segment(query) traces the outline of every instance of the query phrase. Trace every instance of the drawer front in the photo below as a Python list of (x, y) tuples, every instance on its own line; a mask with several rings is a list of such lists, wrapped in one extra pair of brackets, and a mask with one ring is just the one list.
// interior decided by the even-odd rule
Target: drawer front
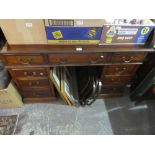
[(47, 77), (47, 73), (46, 69), (42, 68), (31, 68), (33, 69), (29, 68), (31, 69), (11, 69), (11, 71), (15, 77)]
[(129, 76), (135, 72), (138, 66), (139, 65), (134, 65), (130, 64), (132, 65), (114, 65), (104, 66), (103, 72), (102, 75), (113, 75), (117, 76), (122, 75), (129, 75)]
[(6, 60), (8, 65), (32, 65), (35, 64), (33, 65), (38, 64), (44, 64), (44, 57), (40, 55), (27, 56), (23, 56), (19, 55), (21, 56), (5, 56)]
[(123, 93), (124, 89), (124, 87), (120, 86), (103, 86), (101, 92), (101, 94), (106, 94), (119, 93)]
[(146, 54), (142, 53), (136, 53), (138, 54), (133, 53), (135, 54), (127, 53), (118, 53), (120, 54), (116, 53), (114, 54), (113, 54), (111, 58), (111, 62), (126, 63), (141, 62), (143, 62), (144, 58), (145, 58)]
[(40, 98), (49, 97), (53, 96), (52, 91), (51, 93), (50, 89), (38, 89), (34, 90), (30, 89), (29, 90), (25, 90), (22, 92), (23, 96), (23, 97), (28, 98)]
[(152, 91), (153, 94), (155, 94), (155, 86), (153, 86)]
[(51, 64), (74, 64), (78, 63), (82, 64), (86, 63), (87, 65), (87, 63), (92, 64), (103, 63), (107, 61), (107, 57), (106, 54), (86, 54), (80, 53), (82, 54), (49, 54), (49, 60)]
[(116, 85), (114, 84), (119, 85), (128, 84), (130, 82), (131, 78), (130, 76), (105, 76), (107, 77), (103, 77), (102, 82), (104, 86), (104, 84), (111, 85)]
[(48, 87), (49, 86), (49, 82), (48, 79), (37, 79), (35, 80), (17, 80), (20, 85), (23, 89), (27, 87)]

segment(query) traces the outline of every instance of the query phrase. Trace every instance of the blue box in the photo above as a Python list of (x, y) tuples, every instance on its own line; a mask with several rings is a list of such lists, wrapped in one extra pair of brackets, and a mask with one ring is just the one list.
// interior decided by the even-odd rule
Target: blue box
[(99, 43), (103, 28), (104, 22), (104, 20), (97, 19), (95, 20), (92, 19), (88, 20), (53, 20), (47, 19), (49, 20), (45, 20), (45, 27), (47, 38), (49, 44), (97, 44)]

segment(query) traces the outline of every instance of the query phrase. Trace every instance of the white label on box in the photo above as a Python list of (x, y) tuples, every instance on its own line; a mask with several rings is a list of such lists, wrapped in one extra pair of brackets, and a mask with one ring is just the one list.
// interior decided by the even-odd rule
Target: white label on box
[(77, 23), (77, 25), (83, 25), (83, 20), (78, 20)]
[(119, 32), (116, 34), (121, 35), (136, 35), (138, 31), (138, 29), (136, 28), (123, 28), (117, 31)]
[(33, 26), (33, 24), (31, 23), (25, 23), (25, 26), (29, 28)]

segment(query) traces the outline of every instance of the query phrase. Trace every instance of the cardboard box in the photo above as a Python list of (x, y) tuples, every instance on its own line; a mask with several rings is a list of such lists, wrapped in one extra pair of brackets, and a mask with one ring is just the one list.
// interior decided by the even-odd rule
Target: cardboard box
[(9, 44), (47, 44), (46, 32), (45, 31), (44, 21), (41, 19), (0, 19), (0, 26), (6, 38), (6, 39)]
[(22, 99), (15, 86), (13, 82), (10, 82), (7, 88), (5, 89), (0, 90), (0, 108), (17, 108), (22, 107), (23, 104)]
[(150, 20), (126, 20), (118, 19), (120, 20), (115, 20), (110, 22), (106, 22), (106, 24), (104, 24), (100, 42), (99, 45), (127, 45), (131, 44), (144, 45), (149, 36), (153, 30), (154, 28), (154, 23)]
[(86, 20), (81, 19), (75, 20), (76, 19), (64, 20), (46, 19), (45, 22), (45, 26), (47, 38), (49, 44), (98, 44), (101, 36), (103, 24), (105, 23), (105, 20), (101, 19), (84, 19)]

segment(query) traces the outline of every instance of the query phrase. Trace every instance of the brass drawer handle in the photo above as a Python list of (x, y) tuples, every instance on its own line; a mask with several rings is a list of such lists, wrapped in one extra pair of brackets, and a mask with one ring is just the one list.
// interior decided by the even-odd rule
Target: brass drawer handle
[(32, 86), (33, 83), (31, 82), (27, 83), (30, 85), (28, 86)]
[(121, 69), (123, 70), (119, 70), (119, 68), (116, 68), (116, 71), (118, 71), (118, 74), (123, 74), (125, 72), (126, 68), (125, 66), (124, 68)]
[(93, 64), (95, 64), (103, 61), (100, 60), (104, 59), (104, 55), (100, 55), (99, 57), (93, 58), (89, 61)]
[(132, 56), (128, 59), (124, 56), (123, 55), (122, 60), (126, 63), (128, 63), (132, 61), (133, 60), (133, 56)]
[(38, 81), (37, 80), (36, 85), (39, 85), (41, 83)]
[(18, 58), (18, 61), (22, 64), (26, 65), (31, 63), (32, 62), (32, 58), (24, 58), (26, 59), (22, 58)]
[(41, 72), (40, 71), (40, 75), (43, 76), (45, 74)]
[(90, 63), (94, 64), (98, 63), (98, 58), (91, 58)]
[(92, 60), (90, 61), (93, 65), (94, 64), (98, 63), (98, 60)]
[(37, 97), (41, 97), (43, 95), (40, 93), (33, 93), (33, 95)]
[(24, 72), (24, 75), (27, 76), (27, 72)]
[(36, 76), (36, 72), (34, 72), (33, 71), (32, 76)]
[(59, 63), (62, 64), (67, 63), (67, 59), (65, 58), (60, 58), (60, 59)]
[(34, 82), (29, 82), (29, 86), (38, 85), (41, 83), (38, 81), (36, 82), (32, 83)]
[(116, 82), (120, 82), (121, 79), (120, 78), (116, 79), (113, 79), (112, 77), (111, 81)]
[[(37, 74), (38, 73), (34, 72), (27, 74), (29, 73), (25, 71), (24, 74), (24, 76), (28, 76), (32, 77), (33, 76), (37, 76)], [(39, 73), (40, 76), (44, 76), (44, 73), (42, 72)]]

